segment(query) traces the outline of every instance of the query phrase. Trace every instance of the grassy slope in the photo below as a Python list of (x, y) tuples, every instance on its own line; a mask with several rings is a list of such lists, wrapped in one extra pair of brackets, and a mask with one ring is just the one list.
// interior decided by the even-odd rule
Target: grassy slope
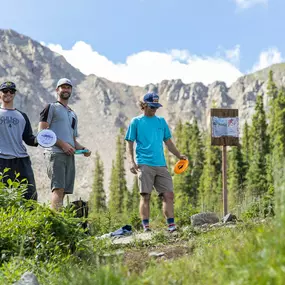
[[(94, 260), (84, 265), (69, 265), (67, 269), (63, 269), (52, 275), (41, 276), (41, 284), (81, 285), (96, 284), (192, 284), (198, 285), (203, 284), (284, 284), (285, 276), (285, 244), (283, 237), (285, 232), (282, 226), (283, 222), (270, 220), (265, 223), (240, 225), (235, 228), (223, 228), (204, 233), (193, 232), (193, 229), (168, 237), (159, 232), (152, 241), (133, 244), (123, 248), (124, 252), (123, 258), (114, 258), (102, 260), (99, 266), (95, 264)], [(148, 255), (150, 251), (165, 252), (164, 257), (154, 258)], [(113, 252), (123, 247), (115, 247), (110, 245), (100, 252)]]

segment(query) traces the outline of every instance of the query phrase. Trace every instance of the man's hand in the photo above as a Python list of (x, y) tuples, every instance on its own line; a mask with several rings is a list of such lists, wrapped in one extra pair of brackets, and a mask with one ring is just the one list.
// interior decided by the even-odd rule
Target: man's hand
[(188, 160), (188, 157), (185, 155), (181, 154), (178, 158), (181, 160)]
[(61, 147), (65, 154), (69, 155), (73, 155), (75, 151), (75, 148), (73, 147), (69, 144), (65, 142), (62, 142), (62, 143)]
[(135, 162), (131, 162), (130, 165), (130, 170), (133, 174), (137, 174), (139, 170), (139, 169), (137, 165)]
[(89, 151), (85, 153), (84, 154), (85, 157), (89, 157), (91, 155), (91, 151), (89, 149), (85, 149)]

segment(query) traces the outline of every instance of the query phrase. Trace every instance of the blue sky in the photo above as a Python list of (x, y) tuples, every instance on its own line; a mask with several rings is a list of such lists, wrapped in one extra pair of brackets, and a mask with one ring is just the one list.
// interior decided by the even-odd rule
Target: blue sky
[(143, 85), (150, 82), (156, 83), (164, 79), (174, 79), (181, 78), (186, 83), (194, 81), (201, 81), (208, 84), (216, 80), (223, 80), (230, 84), (240, 76), (267, 66), (273, 63), (281, 62), (285, 53), (285, 41), (283, 36), (285, 24), (284, 14), (285, 8), (285, 0), (122, 0), (100, 0), (64, 1), (14, 0), (6, 1), (0, 0), (1, 7), (5, 7), (5, 12), (1, 12), (0, 27), (6, 29), (11, 28), (46, 45), (55, 51), (64, 55), (69, 62), (81, 70), (84, 74), (94, 73), (114, 81), (119, 81), (137, 85)]

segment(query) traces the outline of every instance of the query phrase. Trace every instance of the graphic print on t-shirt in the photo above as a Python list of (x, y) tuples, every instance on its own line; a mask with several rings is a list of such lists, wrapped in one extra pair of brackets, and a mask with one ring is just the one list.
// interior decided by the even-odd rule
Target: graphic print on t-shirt
[(0, 124), (7, 124), (9, 128), (12, 128), (13, 125), (17, 125), (19, 124), (19, 120), (17, 118), (10, 116), (0, 116)]

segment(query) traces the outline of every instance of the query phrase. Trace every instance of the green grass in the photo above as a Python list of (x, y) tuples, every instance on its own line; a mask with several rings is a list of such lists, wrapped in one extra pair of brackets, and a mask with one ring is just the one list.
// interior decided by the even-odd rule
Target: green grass
[[(131, 269), (131, 262), (127, 263), (121, 258), (110, 259), (106, 264), (96, 263), (94, 259), (89, 262), (85, 258), (80, 260), (64, 261), (60, 267), (52, 268), (52, 264), (38, 264), (31, 260), (15, 259), (1, 268), (6, 279), (0, 276), (0, 284), (10, 284), (16, 278), (11, 278), (11, 272), (16, 269), (19, 273), (28, 270), (35, 270), (42, 284), (56, 285), (103, 284), (193, 284), (197, 285), (202, 284), (246, 284), (284, 284), (285, 276), (285, 262), (284, 219), (278, 220), (269, 219), (264, 223), (257, 224), (253, 223), (240, 225), (235, 228), (223, 228), (204, 233), (190, 235), (188, 241), (182, 233), (177, 238), (168, 241), (157, 235), (150, 245), (152, 250), (156, 249), (156, 242), (160, 243), (163, 239), (165, 249), (178, 243), (193, 248), (191, 254), (177, 259), (164, 259), (149, 258), (145, 253), (146, 247), (142, 244), (133, 244), (123, 249), (127, 252), (135, 252), (140, 253), (138, 262), (145, 263), (146, 267), (140, 272)], [(105, 251), (94, 249), (94, 254), (117, 250), (119, 248), (106, 244), (101, 244)], [(92, 245), (99, 246), (98, 242)], [(160, 250), (159, 245), (156, 250)]]
[(200, 235), (198, 240), (194, 241), (195, 247), (193, 255), (171, 262), (162, 263), (145, 271), (141, 276), (133, 281), (133, 284), (237, 284), (284, 284), (285, 276), (285, 243), (282, 238), (284, 231), (279, 223), (273, 223), (260, 226), (251, 226), (241, 227), (234, 230), (220, 230), (209, 233), (205, 235)]
[[(41, 285), (62, 285), (125, 284), (129, 285), (150, 284), (182, 284), (208, 285), (212, 284), (247, 285), (285, 284), (285, 231), (284, 227), (285, 221), (283, 205), (285, 189), (281, 185), (278, 197), (277, 218), (268, 218), (263, 221), (250, 221), (238, 223), (236, 227), (212, 229), (206, 232), (194, 229), (190, 226), (174, 234), (168, 234), (164, 231), (157, 231), (149, 241), (136, 241), (128, 245), (114, 245), (108, 240), (99, 239), (85, 234), (78, 224), (79, 220), (73, 217), (72, 213), (67, 212), (55, 213), (44, 206), (31, 203), (23, 203), (17, 195), (12, 197), (8, 191), (0, 191), (0, 199), (3, 203), (0, 209), (0, 284), (10, 285), (18, 281), (24, 272), (31, 271), (37, 276)], [(109, 216), (96, 218), (94, 231), (98, 233), (117, 227), (117, 223), (113, 223), (113, 217)], [(180, 225), (187, 225), (187, 214), (180, 213)], [(152, 257), (148, 254), (153, 251), (166, 253), (161, 257)], [(164, 223), (160, 218), (157, 222), (157, 227), (164, 227)]]

